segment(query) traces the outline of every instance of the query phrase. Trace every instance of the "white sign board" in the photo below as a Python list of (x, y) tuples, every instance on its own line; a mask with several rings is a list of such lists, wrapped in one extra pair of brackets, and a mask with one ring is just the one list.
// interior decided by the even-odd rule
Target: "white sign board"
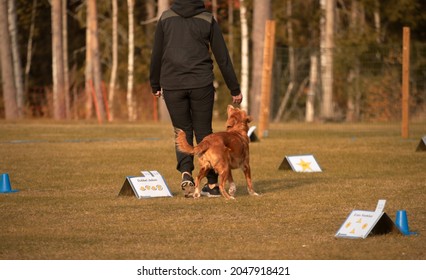
[(384, 217), (382, 224), (387, 224), (386, 229), (393, 229), (393, 223), (389, 225), (389, 219), (383, 211), (387, 200), (379, 200), (375, 211), (353, 210), (342, 225), (338, 231), (335, 236), (337, 237), (356, 238), (366, 238), (370, 233), (382, 217)]
[(138, 199), (142, 198), (163, 197), (173, 197), (164, 179), (158, 171), (141, 171), (142, 176), (127, 176), (119, 195), (131, 195), (134, 193)]
[(313, 155), (297, 155), (293, 156), (286, 156), (283, 161), (279, 168), (280, 169), (285, 169), (289, 167), (294, 171), (299, 172), (322, 172), (321, 168), (320, 167), (316, 161)]
[(366, 238), (375, 224), (376, 224), (379, 219), (383, 214), (383, 212), (375, 213), (377, 212), (369, 211), (353, 210), (350, 214), (336, 235), (337, 237), (360, 238)]
[(250, 142), (255, 142), (259, 141), (259, 139), (255, 133), (256, 127), (257, 126), (251, 126), (248, 131), (247, 134), (250, 140)]

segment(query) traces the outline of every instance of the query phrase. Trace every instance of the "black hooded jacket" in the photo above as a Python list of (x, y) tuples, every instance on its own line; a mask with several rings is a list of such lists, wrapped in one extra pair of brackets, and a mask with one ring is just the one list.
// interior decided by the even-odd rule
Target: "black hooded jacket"
[(213, 68), (213, 63), (210, 53), (210, 47), (220, 69), (228, 88), (234, 96), (240, 94), (240, 87), (222, 34), (218, 24), (213, 17), (211, 13), (206, 10), (202, 0), (175, 0), (171, 8), (163, 13), (157, 25), (151, 58), (150, 77), (152, 92), (156, 92), (162, 88), (168, 90), (191, 89), (205, 87), (212, 83), (214, 79)]

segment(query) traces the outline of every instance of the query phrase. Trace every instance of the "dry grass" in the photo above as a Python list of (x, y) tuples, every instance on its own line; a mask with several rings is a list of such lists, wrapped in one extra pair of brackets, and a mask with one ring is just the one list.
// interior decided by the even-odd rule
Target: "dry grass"
[[(0, 194), (0, 259), (326, 259), (425, 259), (426, 253), (426, 195), (426, 152), (415, 152), (415, 148), (426, 131), (426, 123), (411, 124), (411, 139), (402, 140), (399, 124), (288, 124), (272, 125), (269, 138), (251, 144), (251, 160), (255, 190), (263, 195), (249, 198), (241, 171), (234, 172), (238, 188), (236, 201), (203, 198), (196, 200), (184, 198), (179, 188), (179, 175), (176, 170), (171, 124), (111, 124), (100, 126), (95, 124), (38, 122), (22, 123), (0, 122), (0, 173), (9, 173), (13, 189), (20, 189), (16, 194)], [(385, 211), (393, 220), (398, 209), (407, 209), (410, 229), (421, 235), (407, 237), (396, 234), (369, 237), (362, 240), (338, 239), (333, 236), (352, 209), (374, 210), (378, 199), (387, 199)], [(140, 170), (158, 170), (166, 179), (174, 197), (138, 200), (134, 197), (117, 197), (126, 175), (138, 175)], [(313, 154), (324, 172), (307, 174), (278, 170), (284, 155)], [(223, 123), (216, 123), (215, 130), (222, 130)]]

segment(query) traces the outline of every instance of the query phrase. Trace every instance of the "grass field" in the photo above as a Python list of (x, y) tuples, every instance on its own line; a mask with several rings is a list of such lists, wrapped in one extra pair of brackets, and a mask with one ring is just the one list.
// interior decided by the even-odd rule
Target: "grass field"
[[(426, 253), (426, 152), (414, 152), (422, 136), (426, 134), (426, 123), (410, 124), (410, 139), (401, 139), (400, 124), (275, 124), (270, 127), (268, 139), (250, 144), (252, 172), (255, 190), (262, 195), (258, 197), (248, 197), (242, 172), (235, 170), (234, 175), (238, 188), (235, 201), (226, 201), (221, 198), (185, 199), (179, 188), (180, 178), (176, 169), (171, 124), (112, 124), (100, 125), (71, 122), (63, 123), (40, 121), (10, 123), (0, 121), (0, 172), (9, 174), (13, 189), (19, 189), (18, 193), (0, 194), (0, 259), (164, 259), (168, 260), (207, 259), (318, 259), (322, 260), (339, 259), (390, 259), (425, 260)], [(387, 199), (385, 211), (394, 221), (397, 209), (407, 210), (410, 230), (418, 232), (419, 236), (403, 236), (395, 233), (369, 236), (365, 239), (350, 239), (334, 238), (335, 234), (352, 210), (374, 210), (379, 199)], [(158, 170), (165, 178), (174, 197), (170, 198), (141, 199), (117, 196), (126, 176), (139, 174), (141, 170)], [(313, 154), (324, 172), (318, 173), (300, 173), (278, 169), (285, 155)], [(214, 131), (222, 130), (224, 124), (217, 122)]]

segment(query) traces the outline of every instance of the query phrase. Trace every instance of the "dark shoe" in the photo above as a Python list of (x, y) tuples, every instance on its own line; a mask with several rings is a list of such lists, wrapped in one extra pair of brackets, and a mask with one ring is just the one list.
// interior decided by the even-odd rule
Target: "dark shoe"
[(218, 186), (213, 187), (215, 188), (210, 188), (208, 184), (206, 184), (202, 189), (200, 193), (201, 193), (202, 196), (213, 197), (221, 197), (221, 195), (220, 190)]
[(182, 178), (181, 187), (184, 192), (184, 196), (187, 197), (192, 197), (194, 193), (195, 187), (194, 181), (192, 175), (188, 172), (183, 172), (182, 174)]

